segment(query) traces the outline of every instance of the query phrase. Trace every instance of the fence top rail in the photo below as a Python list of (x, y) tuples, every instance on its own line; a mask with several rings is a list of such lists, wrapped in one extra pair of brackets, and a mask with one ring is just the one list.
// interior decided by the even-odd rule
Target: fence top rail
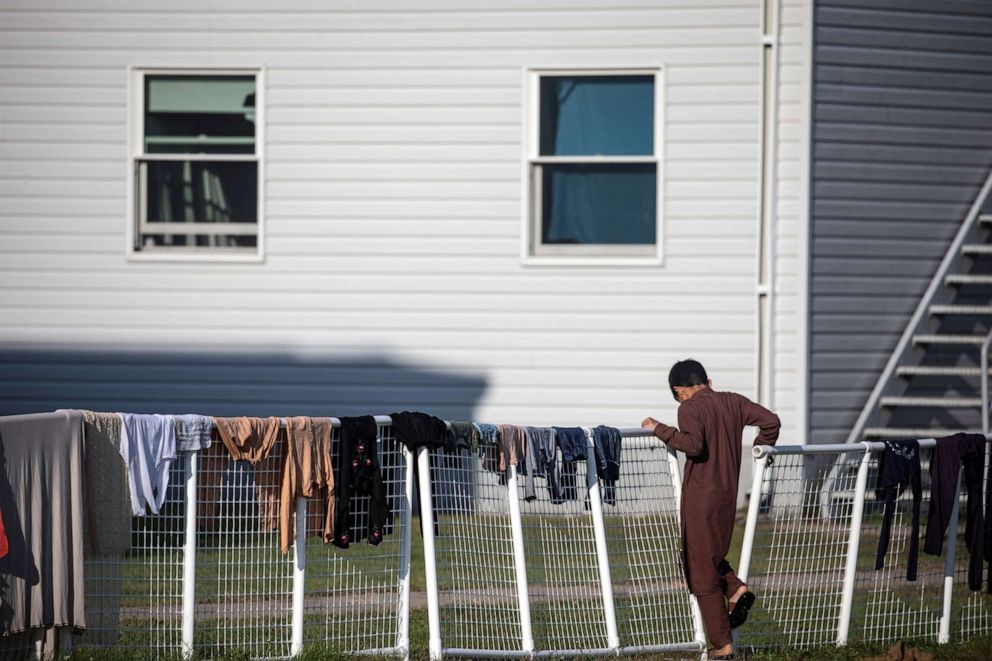
[[(878, 452), (884, 450), (886, 442), (859, 442), (847, 444), (822, 444), (769, 446), (763, 445), (752, 447), (752, 455), (758, 459), (771, 455), (819, 455), (830, 454)], [(921, 449), (932, 448), (936, 446), (936, 438), (917, 439)], [(992, 440), (992, 434), (985, 434), (987, 440)]]

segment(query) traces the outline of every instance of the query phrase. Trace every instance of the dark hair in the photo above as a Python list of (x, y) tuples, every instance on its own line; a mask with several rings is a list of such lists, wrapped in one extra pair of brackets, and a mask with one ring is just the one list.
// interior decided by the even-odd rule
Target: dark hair
[(690, 387), (698, 385), (706, 385), (708, 382), (708, 377), (704, 367), (698, 361), (691, 359), (676, 362), (672, 367), (669, 374), (669, 383), (673, 394), (678, 402), (678, 398), (675, 392), (675, 387)]

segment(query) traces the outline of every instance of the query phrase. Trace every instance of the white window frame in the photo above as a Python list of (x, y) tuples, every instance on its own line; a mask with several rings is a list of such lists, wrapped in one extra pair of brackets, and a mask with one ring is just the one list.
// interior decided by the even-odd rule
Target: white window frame
[[(263, 262), (265, 258), (265, 166), (265, 70), (262, 66), (239, 68), (210, 68), (130, 66), (128, 70), (128, 137), (126, 237), (126, 256), (128, 261), (183, 262)], [(208, 227), (198, 228), (197, 234), (253, 234), (257, 236), (255, 248), (183, 247), (167, 247), (139, 248), (137, 243), (148, 224), (143, 216), (147, 210), (138, 174), (140, 164), (150, 160), (255, 162), (257, 171), (256, 225), (248, 227), (246, 223), (213, 223)], [(239, 76), (255, 75), (255, 154), (145, 154), (144, 146), (145, 77), (155, 75), (206, 76), (230, 75)], [(155, 223), (154, 230), (176, 229), (176, 233), (189, 233), (189, 227), (184, 222), (180, 228), (167, 223)]]
[[(525, 68), (523, 73), (524, 125), (523, 135), (521, 260), (524, 265), (583, 266), (663, 266), (664, 171), (663, 167), (664, 131), (664, 68), (659, 65), (644, 67), (601, 68)], [(656, 168), (656, 236), (654, 245), (543, 245), (540, 240), (542, 231), (540, 181), (537, 170), (541, 165), (556, 163), (643, 163), (654, 164)], [(540, 79), (546, 76), (621, 76), (625, 75), (652, 75), (654, 79), (654, 119), (653, 154), (648, 156), (595, 156), (573, 157), (540, 155)]]

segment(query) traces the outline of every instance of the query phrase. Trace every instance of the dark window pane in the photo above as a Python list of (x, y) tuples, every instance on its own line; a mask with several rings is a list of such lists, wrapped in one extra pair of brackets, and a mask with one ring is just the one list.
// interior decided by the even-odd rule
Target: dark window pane
[(152, 161), (147, 163), (147, 193), (148, 207), (146, 217), (149, 222), (175, 222), (208, 223), (216, 222), (257, 223), (257, 164), (241, 162)]
[(146, 76), (145, 81), (145, 153), (255, 153), (255, 76)]
[(161, 247), (200, 247), (223, 248), (255, 248), (257, 244), (257, 237), (252, 235), (219, 235), (175, 234), (145, 234), (142, 238), (144, 248)]
[(540, 154), (564, 156), (590, 155), (651, 155), (654, 151), (654, 76), (544, 76), (540, 82)]
[(606, 164), (602, 165), (540, 165), (543, 192), (542, 209), (542, 242), (548, 244), (654, 244), (656, 240), (657, 177), (655, 164)]

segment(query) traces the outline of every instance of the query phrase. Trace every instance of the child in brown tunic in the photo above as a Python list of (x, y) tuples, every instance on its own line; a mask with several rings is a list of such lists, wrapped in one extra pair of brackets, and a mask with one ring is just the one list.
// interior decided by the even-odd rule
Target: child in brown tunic
[(774, 413), (736, 393), (714, 391), (702, 365), (693, 359), (676, 363), (670, 371), (669, 380), (673, 395), (680, 404), (678, 412), (678, 429), (647, 417), (642, 423), (669, 447), (687, 454), (681, 502), (684, 565), (690, 590), (697, 598), (707, 635), (713, 647), (709, 658), (732, 658), (731, 620), (727, 611), (734, 613), (735, 624), (741, 623), (754, 599), (744, 583), (739, 580), (726, 559), (734, 528), (742, 448), (742, 434), (745, 426), (757, 426), (761, 431), (754, 441), (755, 445), (773, 445), (778, 437), (781, 422)]

